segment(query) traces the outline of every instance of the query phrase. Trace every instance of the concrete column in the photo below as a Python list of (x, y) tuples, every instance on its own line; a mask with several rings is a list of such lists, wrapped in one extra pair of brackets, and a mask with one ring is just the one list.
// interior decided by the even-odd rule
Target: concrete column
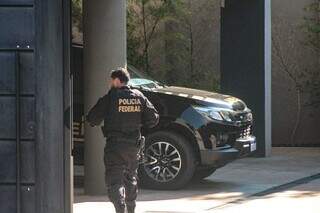
[[(114, 69), (120, 66), (126, 66), (126, 0), (84, 0), (84, 58), (83, 62), (84, 72), (84, 106), (85, 114), (97, 102), (98, 98), (106, 94), (108, 87), (108, 82), (110, 74), (110, 70)], [(99, 127), (92, 128), (86, 124), (85, 129), (85, 192), (92, 195), (103, 194), (106, 192), (104, 180), (104, 173), (103, 152), (105, 144), (105, 140)]]
[(270, 0), (225, 0), (221, 12), (221, 87), (223, 92), (231, 94), (244, 100), (253, 111), (254, 119), (254, 133), (257, 138), (257, 156), (263, 157), (270, 155), (272, 142), (271, 139), (271, 5)]

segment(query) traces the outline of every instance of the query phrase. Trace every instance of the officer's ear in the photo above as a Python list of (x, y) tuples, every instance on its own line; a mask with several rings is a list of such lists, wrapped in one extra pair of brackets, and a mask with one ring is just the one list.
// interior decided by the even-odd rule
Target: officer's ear
[(118, 88), (122, 86), (122, 84), (119, 78), (115, 78), (114, 81), (114, 85), (117, 89)]
[(110, 85), (111, 83), (111, 87), (115, 88), (118, 87), (118, 83), (119, 79), (117, 78), (111, 78), (110, 83), (111, 81)]

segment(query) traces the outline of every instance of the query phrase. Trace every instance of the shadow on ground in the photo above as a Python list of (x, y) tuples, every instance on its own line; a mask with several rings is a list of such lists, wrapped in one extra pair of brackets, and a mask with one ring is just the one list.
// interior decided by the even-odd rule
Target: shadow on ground
[[(218, 170), (212, 175), (205, 180), (195, 183), (191, 183), (182, 190), (168, 191), (141, 189), (138, 198), (138, 212), (147, 212), (151, 213), (162, 212), (173, 212), (177, 213), (188, 212), (199, 212), (215, 210), (231, 203), (237, 203), (253, 199), (260, 200), (260, 197), (252, 197), (259, 192), (263, 192), (278, 186), (312, 175), (319, 174), (320, 170), (319, 164), (320, 160), (320, 148), (274, 148), (272, 157), (266, 158), (247, 158), (238, 160)], [(93, 212), (97, 213), (108, 212), (113, 212), (112, 204), (108, 200), (106, 195), (94, 196), (84, 195), (83, 189), (77, 188), (75, 191), (75, 196), (74, 213), (81, 213)], [(307, 189), (299, 190), (299, 188), (295, 188), (295, 193), (287, 195), (292, 198), (311, 197), (316, 197), (318, 193), (311, 188)], [(262, 196), (267, 200), (268, 196), (274, 196), (274, 193)]]
[[(160, 190), (140, 189), (138, 201), (158, 201), (162, 200), (183, 199), (187, 198), (191, 200), (210, 200), (238, 198), (245, 194), (241, 190), (242, 185), (230, 182), (224, 182), (208, 180), (203, 180), (197, 183), (192, 183), (183, 189), (171, 191), (167, 190)], [(88, 196), (83, 194), (83, 189), (77, 188), (75, 191), (75, 203), (86, 202), (104, 202), (108, 201), (106, 195), (96, 196)]]

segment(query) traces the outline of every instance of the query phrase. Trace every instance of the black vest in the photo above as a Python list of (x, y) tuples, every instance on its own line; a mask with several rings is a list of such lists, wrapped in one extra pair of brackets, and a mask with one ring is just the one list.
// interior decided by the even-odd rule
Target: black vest
[(114, 137), (119, 139), (137, 141), (141, 136), (140, 132), (142, 124), (142, 115), (144, 104), (144, 100), (142, 96), (140, 91), (130, 88), (126, 86), (118, 89), (111, 89), (108, 95), (109, 101), (109, 105), (104, 122), (104, 131), (107, 138)]

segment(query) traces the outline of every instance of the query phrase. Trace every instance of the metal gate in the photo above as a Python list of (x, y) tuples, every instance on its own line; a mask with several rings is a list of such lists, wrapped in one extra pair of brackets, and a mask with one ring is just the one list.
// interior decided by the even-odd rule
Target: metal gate
[(64, 111), (70, 104), (69, 90), (70, 84), (70, 74), (67, 73), (69, 64), (68, 38), (69, 33), (68, 24), (64, 26), (63, 22), (71, 17), (63, 17), (69, 13), (67, 1), (49, 0), (0, 0), (0, 212), (7, 213), (57, 213), (70, 212), (71, 207), (70, 172), (70, 132), (62, 125), (65, 118)]
[(35, 80), (34, 57), (34, 11), (33, 4), (29, 1), (7, 0), (9, 1), (0, 0), (0, 27), (1, 31), (0, 36), (0, 196), (0, 200), (1, 212), (15, 213), (24, 212), (28, 213), (35, 212), (35, 192), (34, 188), (35, 182)]

